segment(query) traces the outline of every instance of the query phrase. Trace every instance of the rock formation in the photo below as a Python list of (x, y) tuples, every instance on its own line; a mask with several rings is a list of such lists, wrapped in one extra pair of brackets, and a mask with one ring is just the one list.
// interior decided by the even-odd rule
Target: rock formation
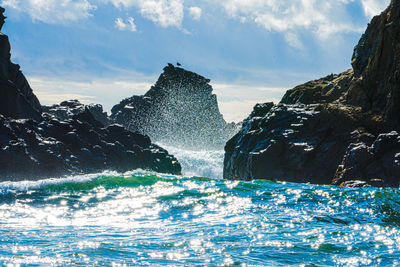
[(73, 118), (73, 116), (83, 112), (87, 109), (95, 119), (101, 123), (105, 126), (107, 126), (113, 123), (109, 118), (106, 112), (103, 111), (102, 105), (98, 104), (93, 104), (85, 105), (81, 103), (77, 100), (67, 100), (69, 101), (64, 101), (59, 104), (54, 105), (50, 106), (43, 106), (42, 108), (44, 113), (53, 117), (59, 120), (67, 120)]
[(170, 144), (192, 148), (222, 148), (225, 143), (236, 131), (236, 125), (226, 123), (222, 115), (219, 111), (216, 95), (212, 94), (212, 88), (209, 83), (209, 80), (197, 74), (169, 64), (165, 67), (163, 72), (154, 86), (143, 96), (134, 96), (124, 100), (112, 108), (112, 119), (125, 126), (130, 130), (137, 131), (150, 136), (152, 140), (163, 143)]
[(400, 15), (400, 0), (392, 0), (390, 6), (380, 15), (374, 18), (354, 50), (352, 62), (353, 69), (337, 75), (332, 74), (324, 78), (306, 83), (288, 91), (278, 105), (266, 104), (257, 105), (251, 115), (244, 121), (241, 130), (225, 145), (224, 177), (230, 179), (266, 179), (296, 182), (306, 182), (322, 184), (353, 185), (399, 186), (400, 150), (398, 134), (400, 123)]
[(10, 61), (10, 44), (6, 35), (0, 34), (0, 181), (12, 180), (37, 179), (96, 172), (107, 170), (116, 170), (122, 172), (139, 168), (165, 173), (180, 174), (181, 167), (178, 161), (165, 150), (156, 145), (152, 144), (149, 137), (136, 132), (132, 132), (117, 124), (112, 124), (100, 105), (83, 105), (77, 101), (66, 101), (50, 107), (43, 107), (44, 114), (40, 104), (18, 66)]
[[(355, 142), (349, 145), (333, 180), (333, 183), (337, 185), (345, 185), (353, 180), (363, 181), (374, 186), (384, 186), (399, 187), (400, 168), (400, 136), (398, 132), (392, 131), (393, 132), (378, 135), (376, 139), (371, 136), (369, 142)], [(373, 141), (371, 145), (371, 140)]]
[(366, 111), (370, 111), (382, 115), (386, 121), (393, 127), (398, 127), (400, 124), (400, 28), (400, 1), (396, 0), (392, 0), (388, 8), (380, 15), (373, 18), (366, 31), (355, 48), (352, 60), (352, 64), (354, 72), (354, 78), (349, 90), (347, 97), (347, 103), (360, 106)]
[[(244, 121), (242, 128), (239, 133), (227, 142), (225, 149), (224, 177), (232, 179), (266, 179), (307, 183), (320, 183), (327, 184), (331, 183), (333, 176), (341, 161), (348, 145), (352, 142), (357, 142), (369, 136), (370, 132), (376, 133), (380, 131), (381, 123), (373, 116), (369, 116), (363, 113), (360, 108), (335, 104), (279, 104), (274, 106), (270, 105), (270, 109), (262, 114), (253, 115)], [(358, 135), (351, 133), (356, 129), (360, 130)]]
[[(11, 62), (11, 49), (8, 36), (0, 32), (0, 84), (1, 88), (0, 93), (0, 114), (7, 117), (18, 118), (24, 119), (25, 118), (31, 118), (37, 120), (41, 120), (41, 106), (39, 101), (36, 96), (35, 96), (26, 79), (20, 70), (20, 66)], [(4, 8), (0, 7), (0, 31), (4, 24), (6, 17), (2, 14), (6, 11)]]
[(87, 110), (74, 116), (69, 120), (60, 121), (55, 119), (45, 120), (39, 123), (31, 119), (27, 120), (13, 120), (0, 116), (0, 145), (2, 149), (0, 153), (0, 180), (42, 179), (48, 177), (57, 177), (70, 174), (92, 173), (107, 170), (116, 170), (122, 172), (139, 168), (153, 170), (157, 172), (179, 174), (181, 170), (181, 166), (176, 159), (163, 149), (151, 143), (149, 138), (138, 133), (131, 132), (118, 125), (112, 125), (105, 127), (99, 122), (95, 120), (91, 113)]
[(35, 96), (26, 79), (20, 70), (20, 66), (11, 62), (10, 45), (7, 35), (0, 33), (0, 84), (1, 88), (0, 93), (0, 114), (7, 117), (26, 119), (31, 118), (37, 120), (41, 120), (41, 106), (36, 96)]

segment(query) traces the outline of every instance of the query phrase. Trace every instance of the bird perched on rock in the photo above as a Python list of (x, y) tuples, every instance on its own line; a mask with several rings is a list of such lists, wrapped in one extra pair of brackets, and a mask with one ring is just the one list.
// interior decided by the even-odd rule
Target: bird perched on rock
[(183, 66), (178, 62), (177, 62), (177, 66)]

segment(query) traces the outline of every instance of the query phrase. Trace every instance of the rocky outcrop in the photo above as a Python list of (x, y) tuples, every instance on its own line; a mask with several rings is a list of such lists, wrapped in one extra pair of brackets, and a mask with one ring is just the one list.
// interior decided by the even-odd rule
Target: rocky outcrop
[(62, 121), (54, 119), (44, 120), (39, 123), (31, 119), (19, 120), (10, 120), (0, 115), (0, 171), (0, 181), (8, 180), (41, 179), (48, 177), (57, 177), (72, 174), (92, 173), (107, 170), (116, 170), (122, 172), (139, 168), (152, 170), (164, 173), (180, 174), (181, 167), (177, 160), (165, 150), (156, 145), (152, 144), (149, 138), (138, 133), (131, 132), (118, 125), (112, 125), (105, 127), (99, 122), (95, 120), (91, 113), (87, 109), (81, 113), (75, 115), (70, 119)]
[[(271, 107), (266, 113), (257, 114), (256, 110), (244, 122), (241, 130), (225, 145), (224, 177), (231, 179), (263, 179), (308, 183), (330, 184), (337, 168), (341, 161), (348, 145), (353, 142), (357, 142), (370, 136), (370, 132), (377, 133), (381, 131), (383, 124), (380, 118), (365, 115), (359, 108), (337, 104), (279, 104)], [(359, 135), (352, 134), (355, 128), (359, 130)]]
[(287, 91), (280, 104), (274, 106), (269, 103), (256, 106), (254, 111), (244, 122), (240, 131), (225, 145), (224, 177), (230, 179), (266, 179), (296, 182), (307, 182), (321, 184), (334, 184), (348, 186), (399, 186), (400, 180), (399, 170), (400, 150), (398, 135), (400, 123), (400, 55), (400, 0), (392, 0), (390, 6), (381, 15), (374, 18), (354, 51), (352, 62), (353, 69), (337, 75), (332, 74), (324, 78), (306, 83)]
[(347, 95), (348, 90), (351, 83), (353, 79), (353, 70), (348, 70), (338, 75), (332, 74), (327, 76), (321, 79), (305, 83), (287, 91), (283, 97), (280, 103), (287, 104), (295, 104), (299, 103), (306, 104), (332, 103), (337, 102), (343, 102)]
[(225, 143), (236, 131), (236, 124), (227, 124), (219, 110), (216, 95), (212, 94), (212, 88), (209, 80), (197, 74), (169, 64), (159, 78), (155, 85), (143, 96), (134, 96), (124, 100), (120, 103), (112, 108), (112, 119), (125, 126), (130, 130), (137, 131), (150, 136), (152, 140), (163, 143), (192, 148), (222, 148)]
[(103, 107), (99, 104), (93, 104), (85, 105), (81, 103), (77, 100), (70, 100), (68, 101), (64, 101), (59, 104), (51, 105), (53, 106), (43, 106), (43, 112), (47, 115), (49, 115), (59, 120), (67, 120), (73, 118), (73, 116), (83, 112), (87, 109), (93, 116), (98, 122), (102, 123), (102, 125), (107, 126), (113, 123), (109, 118), (106, 112), (103, 111)]
[(20, 66), (11, 62), (10, 45), (8, 36), (0, 33), (0, 110), (0, 114), (7, 117), (19, 119), (25, 119), (30, 118), (36, 120), (41, 120), (41, 106), (38, 99), (34, 94), (28, 82), (20, 70)]

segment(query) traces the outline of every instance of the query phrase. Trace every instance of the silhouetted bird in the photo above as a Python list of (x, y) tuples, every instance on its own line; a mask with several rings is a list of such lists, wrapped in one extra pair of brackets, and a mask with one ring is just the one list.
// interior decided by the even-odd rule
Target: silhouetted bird
[(178, 62), (177, 61), (177, 66), (181, 66), (182, 65)]

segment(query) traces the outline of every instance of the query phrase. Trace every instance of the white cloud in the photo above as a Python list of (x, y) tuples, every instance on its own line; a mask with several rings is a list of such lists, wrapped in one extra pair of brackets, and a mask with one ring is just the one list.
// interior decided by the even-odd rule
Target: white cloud
[[(174, 26), (180, 28), (182, 24), (184, 13), (184, 0), (4, 0), (0, 3), (6, 7), (12, 8), (29, 14), (33, 20), (37, 20), (49, 23), (64, 23), (90, 17), (93, 10), (99, 5), (107, 3), (111, 3), (118, 8), (128, 8), (133, 6), (139, 9), (142, 16), (164, 27)], [(134, 29), (134, 24), (132, 20), (127, 22), (124, 22), (131, 31)], [(119, 23), (119, 27), (123, 24)]]
[(96, 6), (92, 4), (87, 0), (4, 0), (0, 3), (5, 7), (8, 7), (16, 9), (22, 12), (28, 13), (33, 20), (42, 21), (48, 23), (64, 23), (72, 21), (76, 21), (81, 19), (85, 19), (91, 16), (90, 12), (96, 8)]
[(180, 28), (182, 24), (184, 13), (184, 0), (103, 0), (103, 2), (111, 2), (115, 6), (120, 8), (124, 7), (129, 8), (133, 6), (139, 8), (141, 14), (144, 17), (163, 27), (174, 26)]
[(364, 28), (354, 25), (351, 20), (351, 16), (346, 9), (347, 5), (351, 2), (358, 1), (362, 2), (366, 14), (376, 13), (386, 5), (387, 0), (343, 0), (329, 1), (307, 0), (222, 0), (218, 2), (224, 9), (230, 18), (236, 19), (242, 22), (253, 22), (263, 27), (269, 31), (279, 32), (283, 33), (288, 44), (296, 48), (300, 48), (302, 44), (296, 33), (303, 30), (310, 32), (319, 39), (324, 41), (328, 40), (333, 34), (355, 32), (362, 32)]
[[(336, 0), (332, 1), (312, 0), (222, 0), (216, 1), (200, 0), (209, 5), (216, 5), (223, 8), (230, 18), (238, 19), (242, 23), (255, 23), (270, 31), (283, 32), (289, 45), (299, 48), (301, 42), (298, 35), (295, 36), (297, 30), (311, 31), (317, 37), (324, 40), (337, 33), (350, 32), (361, 32), (360, 27), (354, 26), (351, 20), (351, 16), (346, 9), (347, 5), (352, 2), (357, 2), (361, 3), (365, 16), (369, 18), (380, 13), (388, 4), (390, 0)], [(110, 2), (116, 7), (122, 9), (137, 8), (142, 16), (163, 27), (176, 27), (181, 28), (185, 9), (193, 20), (201, 19), (202, 9), (197, 6), (189, 6), (185, 8), (185, 0), (4, 0), (0, 0), (3, 6), (13, 8), (29, 14), (33, 19), (50, 23), (63, 23), (88, 18), (96, 7)], [(120, 19), (117, 26), (134, 31), (135, 27), (133, 21), (126, 22)]]
[(390, 1), (391, 0), (361, 0), (361, 1), (365, 15), (370, 18), (371, 18), (376, 15), (377, 15), (385, 9), (388, 5)]
[(140, 1), (141, 14), (152, 21), (159, 24), (163, 27), (174, 26), (180, 27), (182, 23), (184, 11), (183, 13), (183, 0), (147, 0), (145, 1)]
[(285, 39), (288, 44), (292, 47), (300, 50), (304, 48), (303, 44), (302, 43), (299, 39), (297, 35), (292, 32), (289, 32), (285, 34)]
[(199, 20), (201, 17), (202, 13), (202, 9), (198, 7), (194, 6), (189, 8), (189, 13), (191, 17), (195, 20)]
[(136, 31), (136, 26), (134, 22), (134, 18), (130, 17), (129, 17), (126, 22), (121, 18), (117, 18), (115, 21), (115, 27), (122, 31), (123, 30), (128, 30), (134, 32)]

